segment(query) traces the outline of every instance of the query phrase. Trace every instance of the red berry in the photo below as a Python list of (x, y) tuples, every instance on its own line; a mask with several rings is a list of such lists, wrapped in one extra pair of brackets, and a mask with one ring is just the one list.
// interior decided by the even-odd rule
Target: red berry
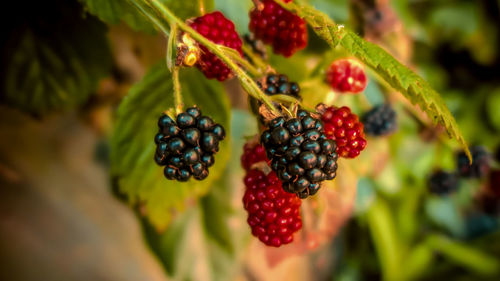
[(342, 59), (333, 62), (327, 71), (326, 76), (326, 80), (331, 86), (334, 90), (343, 93), (358, 93), (362, 91), (366, 88), (367, 82), (367, 78), (363, 66), (358, 62), (354, 60), (350, 59)]
[(301, 200), (294, 194), (285, 192), (281, 187), (281, 183), (274, 172), (269, 173), (267, 176), (260, 170), (253, 169), (248, 172), (244, 179), (246, 190), (243, 199), (244, 208), (248, 213), (248, 217), (247, 221), (251, 229), (253, 235), (267, 245), (277, 247), (292, 242), (294, 233), (301, 229), (302, 225), (302, 220), (300, 214), (300, 210)]
[(265, 148), (260, 144), (256, 142), (249, 142), (244, 145), (243, 149), (243, 153), (241, 157), (241, 163), (243, 167), (246, 171), (250, 170), (253, 164), (260, 162), (269, 162), (268, 157), (267, 159)]
[(326, 108), (326, 111), (323, 113), (321, 118), (324, 124), (324, 132), (327, 138), (335, 140), (337, 144), (337, 152), (339, 156), (346, 158), (356, 158), (365, 147), (367, 144), (364, 133), (363, 125), (356, 114), (352, 113), (349, 108), (344, 106), (339, 108), (331, 107)]
[[(224, 16), (221, 12), (217, 11), (194, 19), (190, 24), (191, 27), (208, 39), (213, 42), (237, 50), (242, 56), (242, 42), (235, 29), (233, 22), (226, 18)], [(209, 79), (217, 78), (217, 80), (222, 81), (232, 77), (233, 75), (230, 69), (216, 56), (212, 53), (204, 46), (200, 44), (201, 55), (196, 65), (204, 74)]]
[(289, 11), (286, 10), (272, 0), (262, 0), (263, 8), (262, 10), (255, 8), (250, 12), (250, 19), (249, 28), (254, 34), (256, 38), (262, 40), (264, 43), (272, 45), (273, 49), (276, 54), (280, 54), (286, 57), (289, 57), (297, 51), (306, 47), (308, 38), (306, 25), (305, 21), (298, 16)]

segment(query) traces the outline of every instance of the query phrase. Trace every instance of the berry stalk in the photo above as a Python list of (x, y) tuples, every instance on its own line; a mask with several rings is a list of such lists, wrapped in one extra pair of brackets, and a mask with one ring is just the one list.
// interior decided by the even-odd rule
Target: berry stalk
[(173, 87), (174, 93), (174, 100), (175, 112), (176, 116), (183, 112), (183, 107), (184, 107), (182, 99), (181, 91), (181, 87), (179, 79), (179, 68), (178, 66), (174, 66), (172, 70)]
[(280, 115), (280, 112), (275, 107), (272, 102), (261, 90), (249, 75), (241, 68), (228, 56), (226, 54), (223, 49), (200, 34), (180, 19), (175, 16), (167, 7), (157, 0), (129, 0), (136, 8), (144, 14), (157, 26), (162, 30), (167, 37), (169, 33), (159, 20), (152, 15), (151, 12), (145, 9), (143, 5), (146, 5), (156, 13), (160, 15), (170, 24), (175, 24), (182, 30), (190, 35), (196, 41), (203, 45), (220, 59), (235, 73), (246, 92), (261, 101), (275, 114)]

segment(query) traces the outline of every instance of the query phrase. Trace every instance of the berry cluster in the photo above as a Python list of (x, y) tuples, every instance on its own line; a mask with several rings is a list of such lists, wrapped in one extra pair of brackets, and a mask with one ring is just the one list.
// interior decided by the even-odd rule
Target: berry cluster
[(241, 162), (243, 167), (247, 172), (251, 169), (253, 164), (261, 162), (269, 162), (268, 157), (267, 159), (265, 148), (261, 145), (262, 144), (249, 142), (245, 144), (243, 149), (243, 153), (241, 157)]
[(243, 199), (244, 208), (248, 213), (248, 217), (247, 221), (252, 230), (252, 234), (268, 246), (278, 247), (293, 241), (293, 234), (302, 228), (302, 223), (300, 211), (301, 200), (294, 195), (284, 192), (281, 187), (279, 179), (273, 171), (266, 176), (262, 171), (254, 169), (249, 171), (244, 179), (246, 190)]
[[(206, 14), (200, 17), (193, 19), (189, 25), (206, 38), (213, 42), (237, 50), (242, 56), (242, 41), (239, 37), (235, 29), (233, 22), (227, 19), (221, 12), (217, 11), (212, 13)], [(204, 46), (200, 44), (201, 54), (200, 58), (198, 61), (197, 66), (209, 80), (215, 78), (221, 82), (232, 77), (232, 72), (217, 56), (212, 53)]]
[(490, 168), (490, 164), (491, 156), (484, 146), (474, 146), (470, 148), (472, 156), (473, 161), (471, 165), (465, 152), (460, 152), (457, 156), (457, 169), (460, 176), (467, 178), (481, 178), (488, 174)]
[(327, 139), (323, 132), (323, 126), (320, 120), (314, 118), (307, 112), (300, 109), (297, 113), (297, 117), (286, 120), (282, 117), (277, 117), (269, 122), (269, 128), (261, 134), (261, 142), (265, 147), (268, 158), (271, 159), (271, 169), (276, 172), (278, 177), (282, 182), (283, 189), (287, 192), (296, 194), (301, 198), (316, 194), (320, 187), (320, 182), (326, 180), (331, 180), (336, 177), (337, 163), (336, 145), (334, 141)]
[(429, 179), (429, 189), (431, 193), (439, 195), (446, 195), (452, 193), (458, 189), (458, 178), (456, 174), (439, 170), (433, 173)]
[(364, 130), (367, 135), (377, 136), (381, 136), (390, 134), (397, 130), (397, 126), (396, 113), (392, 107), (387, 104), (376, 106), (369, 111), (363, 116), (362, 121), (364, 125)]
[(327, 107), (321, 117), (324, 124), (324, 131), (327, 138), (335, 140), (337, 147), (337, 152), (339, 156), (346, 158), (354, 158), (358, 156), (362, 150), (366, 147), (367, 143), (364, 137), (364, 128), (357, 115), (351, 112), (349, 108), (344, 106), (339, 108), (333, 107)]
[(328, 69), (326, 75), (326, 80), (331, 86), (334, 90), (340, 93), (358, 93), (363, 91), (366, 87), (367, 83), (367, 78), (363, 66), (358, 62), (354, 60), (350, 59), (342, 59), (333, 62)]
[(305, 21), (298, 16), (283, 8), (273, 0), (262, 0), (263, 9), (254, 8), (250, 13), (250, 19), (249, 28), (254, 34), (256, 38), (261, 40), (267, 44), (271, 44), (275, 53), (288, 57), (295, 53), (297, 51), (306, 47), (308, 38), (306, 25)]
[(192, 107), (176, 116), (176, 121), (172, 120), (168, 115), (162, 115), (158, 120), (159, 130), (155, 137), (155, 142), (157, 146), (155, 157), (156, 163), (161, 166), (165, 166), (164, 171), (165, 177), (170, 180), (187, 181), (192, 176), (197, 180), (204, 180), (208, 175), (208, 168), (214, 164), (214, 155), (219, 149), (219, 142), (223, 140), (225, 136), (224, 128), (220, 124), (215, 124), (211, 118), (206, 116), (202, 116), (202, 112), (196, 107)]

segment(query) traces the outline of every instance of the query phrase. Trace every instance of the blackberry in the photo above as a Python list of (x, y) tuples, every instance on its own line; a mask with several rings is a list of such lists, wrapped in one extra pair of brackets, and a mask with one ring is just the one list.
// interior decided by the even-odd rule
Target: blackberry
[(488, 174), (490, 167), (491, 156), (484, 146), (473, 146), (470, 149), (472, 156), (473, 161), (471, 165), (467, 156), (463, 151), (457, 154), (457, 171), (461, 177), (470, 178), (481, 178)]
[(333, 140), (337, 143), (337, 148), (336, 150), (339, 156), (346, 158), (356, 158), (362, 150), (364, 150), (367, 144), (364, 133), (364, 127), (356, 114), (352, 113), (350, 109), (344, 106), (339, 108), (333, 107), (324, 107), (321, 118), (324, 123), (324, 130), (326, 137)]
[(489, 183), (488, 188), (489, 186), (489, 192), (494, 196), (500, 200), (500, 170), (493, 170), (495, 171), (491, 171), (489, 175)]
[(261, 171), (254, 169), (248, 171), (244, 179), (246, 190), (243, 199), (244, 208), (248, 213), (248, 217), (247, 221), (252, 231), (252, 234), (268, 246), (280, 247), (293, 241), (293, 234), (302, 228), (302, 221), (300, 213), (301, 200), (294, 195), (283, 191), (279, 180), (275, 173), (271, 171), (267, 176)]
[(498, 162), (496, 163), (500, 163), (500, 144), (497, 148), (495, 155), (495, 160)]
[(249, 30), (253, 32), (256, 38), (262, 40), (264, 43), (272, 45), (274, 53), (289, 57), (297, 51), (306, 47), (308, 38), (306, 22), (302, 18), (283, 8), (273, 0), (262, 0), (263, 8), (259, 9), (256, 7), (250, 11), (250, 17)]
[(363, 116), (362, 121), (364, 125), (364, 131), (367, 135), (378, 136), (388, 135), (392, 133), (397, 130), (397, 126), (396, 113), (392, 107), (387, 104), (376, 106), (369, 111)]
[(210, 117), (202, 116), (201, 110), (196, 107), (191, 107), (182, 113), (178, 114), (175, 121), (165, 114), (160, 117), (158, 122), (159, 130), (154, 139), (157, 146), (156, 152), (154, 158), (157, 164), (164, 167), (164, 174), (167, 179), (180, 181), (182, 182), (187, 181), (192, 177), (197, 180), (203, 180), (209, 175), (208, 168), (214, 164), (214, 155), (219, 149), (219, 142), (225, 138), (225, 132), (222, 126), (215, 124)]
[[(243, 55), (242, 48), (242, 41), (239, 37), (235, 29), (233, 22), (225, 17), (221, 12), (216, 11), (191, 20), (189, 25), (206, 38), (215, 43), (234, 49)], [(209, 80), (214, 78), (220, 81), (223, 81), (233, 76), (231, 71), (219, 58), (212, 53), (204, 46), (200, 44), (201, 55), (196, 65), (204, 74)]]
[(328, 69), (326, 73), (326, 80), (331, 86), (334, 90), (340, 93), (351, 93), (355, 94), (361, 92), (366, 88), (367, 82), (367, 78), (363, 67), (360, 63), (355, 60), (351, 59), (341, 59), (333, 62)]
[(271, 168), (282, 182), (283, 189), (287, 192), (296, 194), (301, 198), (305, 198), (310, 195), (314, 195), (320, 187), (320, 183), (325, 180), (331, 180), (336, 177), (337, 163), (338, 156), (336, 152), (337, 145), (333, 140), (327, 139), (323, 132), (321, 121), (310, 115), (307, 111), (299, 110), (297, 113), (297, 117), (286, 119), (282, 117), (278, 117), (270, 121), (268, 125), (268, 129), (261, 134), (261, 142), (265, 148), (267, 156), (271, 161)]
[[(267, 96), (280, 95), (284, 95), (291, 96), (301, 101), (300, 93), (300, 89), (299, 85), (295, 82), (289, 81), (288, 75), (282, 74), (269, 74), (256, 83)], [(259, 108), (263, 103), (254, 98), (250, 96), (250, 105), (253, 112), (257, 115), (259, 114)], [(281, 108), (278, 103), (272, 103), (276, 108), (281, 111)], [(261, 119), (261, 123), (263, 124), (265, 120)]]
[(458, 188), (458, 178), (456, 174), (440, 170), (435, 172), (430, 176), (428, 184), (429, 184), (429, 189), (431, 193), (439, 195), (446, 195), (456, 191)]

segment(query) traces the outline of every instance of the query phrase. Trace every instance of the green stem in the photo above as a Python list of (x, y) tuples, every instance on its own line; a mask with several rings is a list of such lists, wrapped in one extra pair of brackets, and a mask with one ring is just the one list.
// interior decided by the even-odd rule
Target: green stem
[[(235, 73), (246, 92), (261, 101), (274, 113), (278, 115), (281, 115), (279, 111), (274, 107), (269, 97), (265, 95), (252, 78), (250, 78), (246, 72), (242, 69), (215, 44), (193, 29), (188, 25), (177, 17), (166, 7), (158, 0), (130, 0), (142, 13), (149, 13), (146, 9), (143, 9), (141, 3), (147, 5), (152, 9), (163, 17), (168, 23), (172, 24), (176, 23), (179, 28), (190, 35), (193, 39), (197, 41), (218, 57), (220, 59)], [(157, 20), (152, 22), (159, 26), (162, 31), (167, 35), (169, 33), (164, 31), (164, 27), (160, 27), (161, 23)], [(148, 18), (153, 17), (149, 14)]]
[(266, 71), (269, 65), (264, 62), (261, 58), (256, 55), (255, 54), (250, 47), (249, 47), (245, 44), (243, 44), (242, 48), (244, 53), (246, 54), (257, 67), (259, 69), (262, 71)]
[(163, 26), (159, 20), (155, 17), (148, 11), (143, 7), (142, 7), (138, 1), (134, 0), (129, 0), (130, 3), (134, 6), (144, 15), (156, 26), (167, 36), (169, 36), (169, 31)]
[(183, 112), (183, 107), (184, 107), (182, 99), (181, 91), (181, 87), (179, 79), (179, 67), (175, 66), (172, 70), (173, 87), (174, 93), (174, 98), (175, 114), (177, 115)]

